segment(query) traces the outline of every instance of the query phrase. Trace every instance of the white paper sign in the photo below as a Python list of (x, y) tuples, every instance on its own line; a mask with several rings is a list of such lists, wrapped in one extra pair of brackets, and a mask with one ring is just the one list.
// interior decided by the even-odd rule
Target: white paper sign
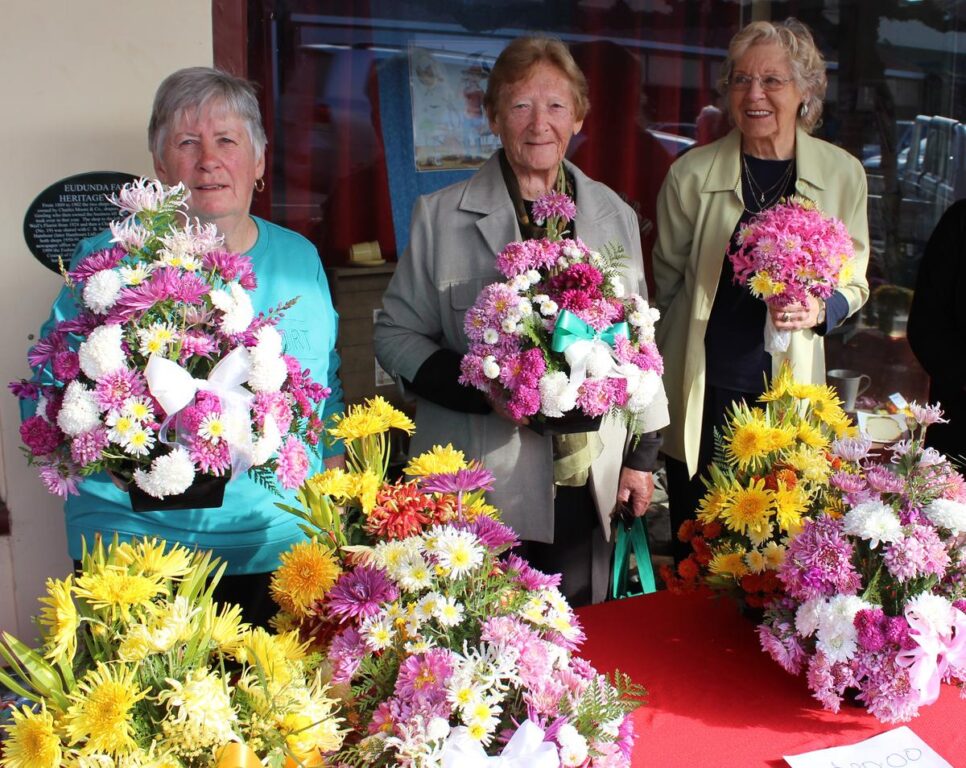
[(902, 726), (855, 744), (819, 750), (792, 756), (784, 756), (784, 760), (793, 768), (954, 768), (908, 727)]

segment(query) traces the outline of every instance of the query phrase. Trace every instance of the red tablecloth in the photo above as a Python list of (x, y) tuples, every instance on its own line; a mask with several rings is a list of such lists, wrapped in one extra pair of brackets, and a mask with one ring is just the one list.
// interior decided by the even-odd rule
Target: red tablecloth
[[(601, 671), (622, 670), (648, 689), (647, 704), (634, 713), (637, 738), (633, 762), (634, 768), (721, 768), (788, 767), (781, 756), (856, 742), (891, 729), (855, 705), (844, 705), (838, 715), (826, 711), (811, 697), (803, 678), (787, 674), (760, 649), (753, 622), (741, 616), (731, 602), (694, 596), (676, 596), (663, 591), (651, 595), (593, 606), (577, 611), (588, 637), (581, 653)], [(945, 685), (937, 703), (920, 709), (920, 716), (906, 724), (953, 766), (966, 766), (966, 704), (955, 687)]]

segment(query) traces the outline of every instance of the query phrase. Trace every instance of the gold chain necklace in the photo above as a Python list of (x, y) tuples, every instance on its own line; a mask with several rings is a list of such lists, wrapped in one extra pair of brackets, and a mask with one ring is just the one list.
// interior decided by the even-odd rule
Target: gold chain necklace
[[(789, 160), (786, 168), (776, 183), (764, 190), (760, 186), (755, 179), (748, 164), (746, 155), (742, 152), (742, 161), (743, 169), (753, 196), (756, 200), (759, 212), (771, 207), (780, 199), (785, 190), (792, 175), (795, 163), (793, 159)], [(745, 206), (747, 210), (751, 211)]]

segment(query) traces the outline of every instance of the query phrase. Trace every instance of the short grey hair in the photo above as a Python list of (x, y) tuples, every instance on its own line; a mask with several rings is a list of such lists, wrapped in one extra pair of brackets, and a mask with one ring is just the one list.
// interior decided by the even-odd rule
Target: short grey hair
[(805, 24), (794, 18), (790, 18), (782, 22), (758, 21), (748, 24), (732, 38), (717, 84), (720, 94), (726, 95), (735, 64), (753, 45), (777, 43), (787, 55), (795, 82), (799, 90), (808, 95), (803, 104), (806, 114), (797, 118), (799, 123), (809, 134), (818, 126), (821, 117), (827, 86), (826, 63), (815, 43), (811, 32)]
[(160, 157), (167, 132), (176, 120), (186, 112), (201, 109), (213, 104), (219, 104), (243, 121), (255, 151), (256, 161), (263, 157), (267, 142), (254, 85), (248, 81), (211, 67), (191, 67), (178, 70), (164, 79), (156, 92), (148, 128), (149, 149), (155, 157)]

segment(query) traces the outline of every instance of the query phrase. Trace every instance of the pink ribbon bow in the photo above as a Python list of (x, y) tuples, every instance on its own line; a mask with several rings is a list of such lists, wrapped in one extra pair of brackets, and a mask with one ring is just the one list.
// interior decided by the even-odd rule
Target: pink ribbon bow
[(906, 611), (906, 617), (911, 629), (911, 637), (918, 645), (914, 648), (900, 652), (896, 660), (899, 665), (908, 669), (912, 687), (919, 692), (919, 705), (930, 705), (938, 699), (942, 680), (950, 667), (966, 667), (966, 614), (950, 605), (950, 620), (945, 628), (936, 628), (914, 609)]

